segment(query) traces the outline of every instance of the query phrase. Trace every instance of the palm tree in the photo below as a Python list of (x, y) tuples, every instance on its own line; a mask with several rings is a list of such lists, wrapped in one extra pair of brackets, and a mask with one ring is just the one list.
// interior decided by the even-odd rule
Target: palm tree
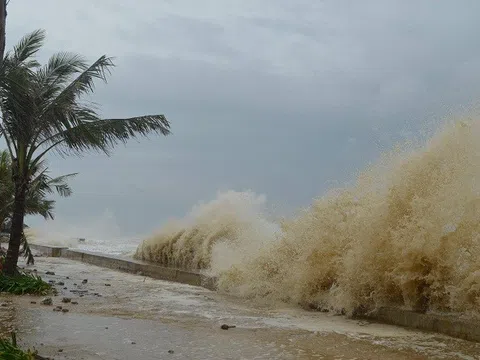
[[(56, 193), (62, 197), (67, 197), (72, 194), (72, 190), (66, 181), (78, 174), (74, 173), (53, 178), (49, 176), (48, 169), (42, 160), (33, 170), (33, 175), (31, 185), (28, 190), (26, 196), (25, 214), (32, 215), (42, 215), (46, 220), (54, 218), (54, 211), (55, 201), (47, 198), (50, 195)], [(7, 150), (0, 150), (0, 231), (3, 233), (10, 233), (11, 229), (13, 212), (14, 198), (14, 185), (11, 175), (11, 159)], [(22, 253), (27, 257), (27, 263), (34, 263), (34, 259), (26, 238), (23, 234), (21, 242), (23, 245)]]
[(95, 109), (94, 104), (85, 100), (84, 96), (93, 92), (95, 80), (106, 81), (109, 73), (114, 64), (111, 58), (103, 56), (90, 65), (80, 55), (64, 52), (53, 55), (45, 65), (40, 65), (34, 57), (43, 44), (46, 33), (42, 30), (37, 30), (21, 39), (11, 52), (7, 52), (0, 66), (0, 108), (2, 112), (2, 120), (0, 124), (0, 135), (4, 137), (12, 160), (12, 174), (14, 185), (14, 201), (11, 232), (4, 270), (5, 274), (13, 274), (16, 268), (23, 228), (26, 205), (26, 195), (32, 184), (33, 171), (49, 152), (54, 151), (62, 155), (80, 155), (89, 151), (96, 151), (108, 154), (118, 143), (126, 143), (129, 139), (154, 133), (165, 135), (170, 134), (170, 124), (164, 115), (148, 115), (123, 119), (101, 119)]

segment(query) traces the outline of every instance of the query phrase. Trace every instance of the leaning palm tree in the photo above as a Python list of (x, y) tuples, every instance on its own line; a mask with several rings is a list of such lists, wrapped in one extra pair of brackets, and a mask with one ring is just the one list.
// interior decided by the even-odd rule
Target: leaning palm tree
[(78, 155), (90, 151), (97, 151), (107, 154), (119, 143), (126, 143), (128, 139), (155, 133), (165, 135), (170, 134), (170, 125), (164, 115), (149, 115), (123, 119), (101, 119), (93, 104), (85, 100), (85, 96), (93, 92), (95, 80), (107, 81), (107, 76), (114, 65), (111, 58), (103, 56), (90, 65), (80, 55), (68, 53), (60, 53), (53, 55), (43, 67), (36, 61), (35, 56), (43, 44), (45, 36), (44, 31), (38, 30), (22, 38), (12, 51), (6, 54), (0, 68), (0, 106), (2, 118), (0, 125), (0, 134), (4, 138), (12, 158), (12, 172), (15, 196), (10, 237), (4, 270), (8, 275), (15, 272), (22, 235), (26, 204), (26, 195), (32, 184), (33, 169), (53, 150), (62, 155), (74, 154)]
[[(53, 178), (49, 175), (47, 166), (43, 160), (31, 169), (33, 173), (31, 184), (26, 194), (25, 207), (25, 214), (32, 215), (41, 215), (47, 220), (54, 220), (54, 211), (55, 201), (48, 198), (55, 193), (62, 197), (67, 197), (72, 194), (72, 190), (67, 182), (71, 178), (77, 175), (76, 173), (68, 174)], [(11, 159), (8, 151), (2, 150), (0, 153), (0, 232), (10, 234), (11, 230), (14, 203), (15, 199), (14, 194), (14, 185), (11, 175)], [(34, 263), (34, 259), (25, 235), (23, 233), (21, 241), (22, 248), (21, 252), (27, 259), (27, 263)]]

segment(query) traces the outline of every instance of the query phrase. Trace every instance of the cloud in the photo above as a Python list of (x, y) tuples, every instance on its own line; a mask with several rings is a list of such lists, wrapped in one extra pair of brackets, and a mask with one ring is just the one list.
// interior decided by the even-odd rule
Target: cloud
[(74, 182), (75, 197), (59, 202), (58, 215), (73, 220), (112, 209), (124, 230), (131, 233), (155, 227), (171, 215), (180, 216), (199, 199), (208, 200), (220, 188), (250, 189), (267, 194), (270, 201), (291, 208), (304, 205), (336, 181), (341, 183), (351, 178), (356, 171), (405, 134), (415, 134), (422, 122), (457, 112), (475, 102), (480, 93), (480, 51), (475, 43), (480, 25), (475, 17), (480, 3), (472, 2), (463, 7), (453, 2), (428, 2), (367, 0), (361, 2), (341, 1), (234, 0), (227, 3), (219, 0), (143, 1), (106, 1), (88, 2), (49, 0), (39, 5), (32, 0), (10, 2), (7, 27), (8, 47), (25, 33), (39, 27), (48, 29), (48, 42), (42, 58), (57, 50), (68, 50), (81, 53), (92, 59), (105, 53), (117, 57), (117, 66), (107, 87), (100, 85), (95, 96), (105, 116), (129, 116), (147, 113), (165, 113), (172, 122), (173, 136), (129, 143), (127, 148), (120, 147), (113, 157), (87, 156), (81, 159), (51, 159), (52, 170), (58, 173), (76, 171), (81, 173)]

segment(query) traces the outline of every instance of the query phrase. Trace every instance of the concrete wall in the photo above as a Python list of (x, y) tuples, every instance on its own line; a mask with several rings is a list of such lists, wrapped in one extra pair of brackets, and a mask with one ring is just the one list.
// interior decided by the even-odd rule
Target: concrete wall
[(422, 330), (436, 332), (463, 339), (473, 341), (480, 342), (480, 322), (475, 320), (462, 318), (457, 314), (440, 314), (431, 313), (423, 314), (407, 310), (395, 308), (382, 307), (378, 309), (370, 315), (362, 318), (369, 319), (378, 322)]
[[(31, 245), (32, 249), (39, 251), (48, 256), (58, 257), (59, 256), (103, 267), (135, 274), (147, 276), (157, 279), (171, 281), (204, 287), (215, 291), (217, 279), (213, 277), (209, 277), (197, 272), (165, 267), (128, 258), (117, 257), (57, 247), (52, 247), (37, 245)], [(462, 319), (458, 315), (436, 314), (422, 314), (400, 309), (383, 307), (363, 318), (377, 322), (435, 332), (463, 339), (480, 342), (480, 322), (470, 319)]]
[(105, 255), (76, 250), (64, 249), (61, 252), (61, 256), (67, 258), (103, 267), (135, 274), (139, 274), (157, 279), (178, 282), (207, 288), (213, 290), (215, 289), (215, 280), (200, 273), (179, 269), (163, 267), (155, 264), (139, 261), (129, 258), (125, 258)]
[(30, 248), (35, 251), (39, 252), (44, 255), (50, 257), (58, 257), (62, 256), (62, 252), (69, 249), (65, 247), (49, 246), (33, 244), (29, 244)]

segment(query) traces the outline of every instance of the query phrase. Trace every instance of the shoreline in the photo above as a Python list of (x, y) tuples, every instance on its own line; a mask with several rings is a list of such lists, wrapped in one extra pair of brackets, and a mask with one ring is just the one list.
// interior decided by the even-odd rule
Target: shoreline
[[(217, 279), (199, 272), (166, 267), (125, 257), (107, 255), (79, 250), (74, 250), (64, 247), (30, 244), (31, 248), (45, 256), (52, 257), (59, 257), (128, 273), (150, 277), (154, 279), (169, 281), (202, 287), (212, 291), (216, 290), (216, 283)], [(354, 318), (361, 319), (413, 329), (442, 334), (469, 341), (480, 342), (480, 321), (464, 319), (454, 314), (422, 313), (390, 307), (382, 307), (367, 315)]]

